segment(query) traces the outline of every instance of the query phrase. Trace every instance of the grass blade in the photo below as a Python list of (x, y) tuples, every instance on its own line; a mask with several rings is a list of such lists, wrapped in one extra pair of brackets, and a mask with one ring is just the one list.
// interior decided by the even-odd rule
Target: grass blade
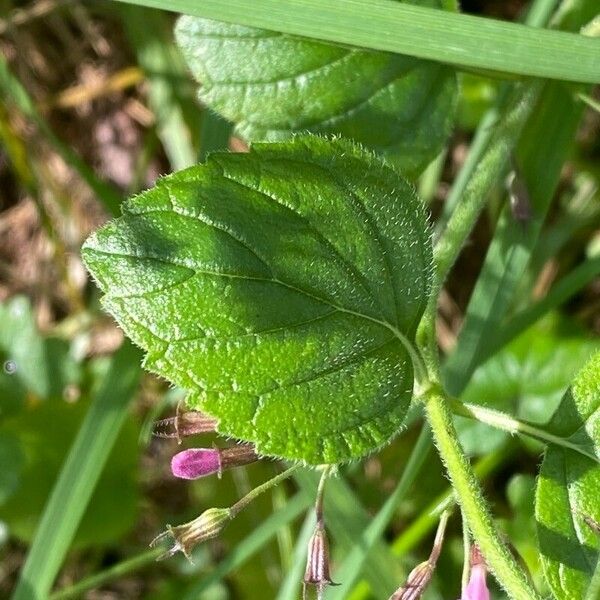
[(432, 448), (431, 433), (427, 425), (424, 425), (412, 451), (405, 469), (397, 485), (383, 506), (364, 531), (361, 537), (356, 540), (353, 549), (337, 572), (336, 575), (341, 583), (340, 587), (332, 589), (329, 596), (329, 600), (342, 600), (347, 597), (349, 592), (360, 578), (366, 561), (374, 544), (379, 540), (396, 512), (397, 507), (405, 497), (406, 493), (415, 480), (430, 453)]
[(137, 386), (140, 374), (140, 357), (138, 351), (126, 342), (113, 356), (105, 380), (95, 396), (68, 455), (48, 501), (13, 596), (13, 600), (43, 600), (47, 597), (90, 499), (108, 456), (127, 414), (127, 408)]
[[(196, 155), (186, 117), (191, 118), (191, 129), (196, 132), (200, 123), (200, 109), (193, 99), (194, 94), (192, 85), (186, 85), (189, 81), (187, 70), (179, 53), (172, 40), (170, 20), (165, 18), (164, 13), (129, 5), (119, 6), (125, 30), (137, 56), (138, 62), (145, 72), (149, 83), (148, 100), (156, 119), (157, 132), (173, 170), (180, 170), (196, 163)], [(187, 88), (188, 94), (182, 93), (182, 88)]]
[(246, 0), (202, 0), (118, 0), (235, 23), (309, 37), (445, 62), (459, 66), (530, 76), (593, 83), (600, 81), (600, 40), (568, 33), (531, 28), (523, 25), (460, 14), (386, 0), (254, 0), (250, 3)]
[(315, 518), (312, 512), (307, 515), (297, 538), (292, 558), (292, 569), (288, 571), (275, 600), (297, 600), (299, 597), (299, 592), (305, 567), (308, 543), (313, 533), (315, 524)]
[[(506, 108), (510, 95), (511, 84), (504, 83), (500, 88), (494, 105), (485, 113), (478, 126), (470, 146), (468, 155), (456, 178), (453, 183), (449, 194), (444, 204), (442, 212), (435, 226), (436, 239), (441, 234), (463, 194), (466, 187), (489, 143), (494, 131), (494, 126), (498, 121)], [(536, 0), (533, 4), (525, 19), (525, 25), (532, 27), (544, 27), (549, 21), (553, 11), (557, 4), (556, 0)]]
[(83, 580), (74, 585), (53, 594), (49, 597), (49, 600), (67, 600), (80, 597), (85, 592), (99, 587), (104, 584), (141, 569), (153, 563), (162, 554), (163, 550), (159, 548), (144, 551), (144, 552), (118, 563), (106, 570), (98, 573)]
[(584, 261), (555, 284), (546, 296), (520, 312), (513, 317), (502, 327), (489, 345), (482, 349), (478, 359), (479, 365), (507, 344), (551, 310), (559, 306), (592, 281), (600, 274), (600, 256)]
[[(524, 273), (538, 238), (558, 181), (562, 165), (572, 144), (582, 110), (573, 100), (571, 94), (558, 84), (551, 84), (545, 91), (544, 96), (528, 127), (519, 149), (520, 161), (532, 202), (535, 215), (531, 222), (524, 226), (513, 219), (508, 207), (503, 211), (479, 278), (468, 307), (464, 323), (456, 347), (446, 362), (444, 372), (449, 391), (456, 396), (461, 392), (480, 361), (481, 356), (491, 344), (491, 332), (498, 332), (512, 300), (516, 288)], [(557, 114), (563, 116), (559, 121), (552, 116)]]

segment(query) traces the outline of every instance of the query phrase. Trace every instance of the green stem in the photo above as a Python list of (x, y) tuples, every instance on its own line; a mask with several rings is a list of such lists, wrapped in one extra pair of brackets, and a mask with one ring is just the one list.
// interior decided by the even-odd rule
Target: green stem
[(515, 89), (508, 103), (509, 108), (503, 120), (499, 122), (495, 132), (480, 160), (476, 169), (466, 185), (460, 202), (455, 208), (443, 234), (438, 241), (434, 249), (434, 258), (435, 274), (431, 293), (425, 313), (417, 331), (417, 342), (430, 373), (437, 373), (439, 369), (439, 360), (436, 343), (435, 326), (437, 303), (443, 284), (486, 203), (492, 190), (502, 178), (520, 134), (538, 99), (543, 85), (542, 82), (536, 81)]
[(288, 478), (298, 469), (300, 465), (295, 465), (264, 483), (255, 488), (231, 506), (231, 519), (232, 519), (251, 503), (254, 499), (263, 493), (274, 487), (284, 480)]
[(76, 584), (52, 594), (48, 600), (66, 600), (79, 597), (86, 591), (97, 588), (106, 583), (112, 581), (132, 572), (136, 571), (154, 562), (162, 554), (162, 549), (156, 548), (145, 552), (121, 562), (102, 572), (82, 580)]
[(454, 399), (448, 401), (449, 407), (455, 414), (476, 420), (498, 429), (508, 432), (512, 435), (519, 434), (527, 436), (542, 442), (557, 445), (575, 451), (592, 460), (598, 463), (598, 458), (592, 453), (588, 452), (579, 445), (571, 442), (567, 439), (553, 434), (541, 428), (519, 420), (505, 413), (476, 404), (463, 403)]
[(484, 497), (479, 483), (460, 445), (451, 414), (446, 399), (439, 390), (432, 389), (427, 395), (425, 402), (425, 408), (438, 450), (446, 467), (462, 511), (473, 537), (479, 546), (491, 570), (510, 597), (516, 600), (542, 600), (537, 592), (533, 589), (498, 533)]
[(467, 522), (463, 512), (461, 510), (462, 522), (463, 546), (463, 566), (461, 582), (461, 590), (463, 595), (468, 584), (470, 572), (470, 563), (471, 539)]
[(445, 231), (436, 244), (434, 255), (436, 271), (436, 284), (441, 287), (458, 256), (480, 213), (487, 202), (489, 194), (505, 171), (518, 138), (539, 97), (543, 83), (537, 81), (527, 85), (522, 90), (520, 86), (515, 91), (509, 104), (510, 107), (503, 122), (499, 123), (498, 129), (485, 153), (481, 158), (476, 171), (465, 188), (463, 198), (452, 214)]
[(324, 498), (324, 493), (326, 481), (328, 477), (332, 467), (328, 465), (323, 469), (317, 490), (316, 496), (315, 507), (315, 514), (317, 523), (323, 524), (324, 518), (323, 504)]
[[(456, 498), (451, 487), (433, 499), (407, 527), (391, 544), (391, 548), (394, 555), (400, 557), (405, 555), (418, 546), (436, 525), (439, 517), (445, 510), (453, 507), (456, 502)], [(479, 480), (483, 480), (502, 466), (513, 456), (515, 449), (514, 444), (509, 443), (478, 460), (474, 467), (474, 471)], [(354, 589), (345, 600), (363, 600), (372, 597), (369, 584), (365, 581), (361, 581)], [(340, 580), (346, 582), (346, 577), (340, 576)], [(342, 575), (342, 571), (338, 571), (338, 575)]]
[[(392, 543), (392, 550), (395, 556), (403, 556), (415, 548), (435, 526), (438, 516), (444, 509), (453, 505), (456, 498), (451, 487), (431, 501), (429, 505), (422, 510), (420, 514)], [(473, 469), (478, 479), (483, 480), (505, 464), (513, 455), (515, 451), (515, 444), (509, 443), (478, 460)]]
[[(485, 114), (479, 124), (470, 146), (468, 155), (452, 185), (450, 192), (444, 204), (443, 211), (435, 226), (435, 238), (439, 238), (456, 206), (460, 201), (471, 177), (474, 173), (480, 160), (483, 156), (495, 131), (494, 127), (506, 109), (511, 87), (509, 84), (503, 84), (500, 88), (494, 105)], [(524, 22), (528, 27), (543, 27), (548, 23), (557, 4), (557, 0), (536, 0), (532, 4)]]

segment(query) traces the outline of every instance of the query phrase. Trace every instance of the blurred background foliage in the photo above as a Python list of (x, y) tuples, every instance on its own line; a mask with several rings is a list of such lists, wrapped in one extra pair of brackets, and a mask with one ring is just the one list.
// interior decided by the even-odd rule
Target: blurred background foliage
[[(10, 596), (58, 473), (94, 399), (108, 397), (115, 374), (114, 354), (123, 343), (122, 334), (99, 307), (98, 291), (88, 279), (77, 252), (88, 233), (117, 211), (120, 200), (152, 185), (158, 176), (198, 162), (209, 150), (227, 145), (236, 151), (244, 144), (228, 136), (228, 127), (195, 103), (194, 85), (172, 40), (173, 15), (105, 1), (43, 0), (28, 2), (0, 0), (0, 367), (0, 584), (0, 597)], [(151, 425), (159, 417), (173, 414), (182, 393), (140, 370), (138, 354), (130, 351), (118, 374), (130, 371), (133, 383), (120, 405), (124, 423), (114, 421), (115, 440), (106, 457), (85, 466), (98, 480), (55, 583), (53, 598), (246, 599), (298, 597), (311, 516), (304, 520), (316, 486), (314, 473), (304, 473), (257, 501), (236, 519), (222, 537), (197, 549), (192, 565), (180, 556), (158, 564), (147, 543), (169, 523), (182, 523), (211, 506), (227, 506), (276, 471), (273, 464), (261, 463), (214, 478), (191, 483), (173, 480), (168, 465), (177, 443), (151, 438)], [(480, 367), (462, 397), (472, 403), (482, 402), (539, 423), (546, 423), (576, 370), (600, 343), (600, 281), (590, 278), (558, 309), (552, 311)], [(547, 223), (512, 309), (514, 313), (545, 296), (557, 280), (600, 252), (600, 116), (588, 108), (562, 174)], [(535, 545), (532, 492), (542, 447), (457, 418), (462, 440), (473, 458), (498, 517), (537, 584), (543, 586)], [(382, 538), (375, 545), (349, 598), (378, 598), (428, 554), (437, 518), (430, 513), (448, 495), (448, 484), (436, 455), (431, 452), (416, 484), (401, 499)], [(335, 564), (340, 565), (378, 510), (394, 490), (419, 433), (416, 422), (394, 443), (361, 464), (343, 469), (343, 477), (329, 487), (327, 508)], [(434, 216), (440, 213), (449, 189), (466, 156), (475, 127), (496, 98), (499, 81), (470, 74), (463, 76), (458, 122), (447, 151), (426, 171), (418, 185)], [(439, 345), (446, 353), (452, 349), (506, 193), (500, 186), (458, 263), (440, 304)], [(460, 520), (451, 519), (447, 543), (427, 599), (459, 597), (462, 552)], [(463, 10), (504, 19), (518, 20), (525, 1), (462, 1)]]

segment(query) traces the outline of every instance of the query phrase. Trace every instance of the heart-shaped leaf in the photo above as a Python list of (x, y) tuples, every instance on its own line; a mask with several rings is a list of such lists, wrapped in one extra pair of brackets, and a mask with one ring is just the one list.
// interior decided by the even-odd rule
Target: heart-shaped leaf
[[(343, 46), (184, 15), (176, 26), (176, 38), (191, 71), (200, 84), (199, 97), (202, 102), (235, 124), (239, 135), (249, 141), (267, 140), (278, 141), (289, 138), (293, 133), (305, 131), (328, 134), (340, 134), (360, 142), (380, 153), (385, 153), (408, 174), (415, 174), (440, 152), (451, 130), (457, 97), (456, 75), (450, 67), (410, 57)], [(441, 0), (422, 0), (414, 3), (442, 8)]]
[(255, 443), (261, 453), (315, 464), (340, 462), (362, 456), (385, 444), (401, 427), (413, 388), (412, 342), (430, 290), (432, 251), (425, 209), (411, 187), (394, 171), (352, 143), (309, 137), (278, 144), (259, 144), (248, 154), (212, 154), (207, 164), (191, 168), (160, 180), (155, 188), (126, 203), (123, 216), (95, 233), (83, 247), (84, 260), (106, 294), (104, 304), (134, 341), (148, 351), (145, 366), (192, 392), (188, 401), (218, 418), (220, 433)]
[(570, 600), (583, 598), (598, 559), (600, 542), (600, 353), (597, 353), (583, 368), (566, 394), (547, 428), (554, 434), (568, 439), (586, 449), (596, 460), (562, 447), (549, 446), (543, 461), (536, 492), (536, 520), (544, 573), (551, 589), (558, 600)]

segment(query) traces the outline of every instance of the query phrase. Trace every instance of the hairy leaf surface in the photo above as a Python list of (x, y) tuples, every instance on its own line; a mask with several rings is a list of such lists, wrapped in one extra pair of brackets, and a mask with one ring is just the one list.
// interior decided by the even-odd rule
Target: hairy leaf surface
[(542, 466), (536, 492), (536, 517), (540, 547), (545, 576), (555, 597), (561, 600), (572, 600), (583, 598), (598, 559), (600, 544), (600, 394), (600, 353), (597, 353), (583, 368), (566, 394), (547, 428), (553, 433), (566, 438), (586, 448), (596, 461), (579, 453), (558, 447), (550, 446), (547, 451)]
[(413, 366), (408, 353), (430, 289), (432, 251), (425, 210), (411, 187), (393, 170), (349, 142), (307, 137), (280, 144), (257, 144), (249, 154), (212, 154), (207, 163), (161, 179), (155, 188), (127, 202), (123, 216), (92, 235), (83, 248), (84, 260), (105, 293), (104, 304), (134, 341), (147, 350), (146, 367), (190, 391), (190, 403), (219, 418), (220, 433), (256, 443), (262, 454), (301, 460), (311, 464), (334, 463), (360, 457), (386, 443), (401, 427), (413, 389)]
[[(358, 141), (381, 153), (385, 153), (409, 174), (415, 174), (439, 153), (451, 130), (457, 95), (456, 74), (449, 67), (410, 57), (343, 46), (184, 15), (176, 26), (176, 39), (193, 74), (200, 84), (199, 97), (202, 102), (236, 124), (238, 135), (249, 141), (262, 140), (281, 141), (300, 131), (341, 135)], [(440, 0), (413, 2), (440, 8)]]

